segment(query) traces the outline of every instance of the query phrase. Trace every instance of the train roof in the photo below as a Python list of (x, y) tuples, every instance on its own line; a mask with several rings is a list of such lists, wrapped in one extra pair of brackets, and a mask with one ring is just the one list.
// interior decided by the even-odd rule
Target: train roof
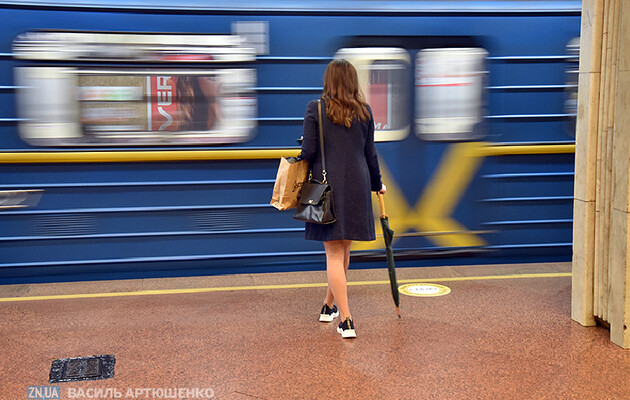
[(581, 1), (569, 0), (544, 1), (536, 0), (496, 1), (473, 1), (467, 0), (431, 1), (395, 0), (387, 1), (365, 0), (320, 0), (316, 1), (296, 0), (216, 0), (212, 1), (204, 0), (106, 0), (24, 0), (20, 1), (0, 1), (0, 6), (48, 8), (65, 8), (121, 10), (174, 10), (183, 11), (288, 13), (424, 13), (441, 12), (490, 13), (497, 12), (520, 13), (553, 12), (581, 12)]

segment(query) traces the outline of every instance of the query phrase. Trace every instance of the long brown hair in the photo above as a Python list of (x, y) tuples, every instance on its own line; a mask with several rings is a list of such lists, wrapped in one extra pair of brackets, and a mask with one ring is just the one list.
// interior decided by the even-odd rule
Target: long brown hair
[(195, 88), (193, 82), (194, 77), (186, 76), (181, 76), (177, 78), (176, 85), (176, 94), (178, 98), (179, 126), (179, 130), (192, 130), (191, 123), (194, 119), (194, 104), (196, 97)]
[(326, 111), (327, 116), (336, 124), (342, 125), (348, 128), (352, 125), (353, 119), (366, 121), (370, 119), (370, 115), (368, 109), (368, 105), (360, 91), (356, 69), (350, 62), (342, 59), (338, 59), (330, 62), (327, 67), (324, 76), (324, 88), (323, 97), (327, 104)]

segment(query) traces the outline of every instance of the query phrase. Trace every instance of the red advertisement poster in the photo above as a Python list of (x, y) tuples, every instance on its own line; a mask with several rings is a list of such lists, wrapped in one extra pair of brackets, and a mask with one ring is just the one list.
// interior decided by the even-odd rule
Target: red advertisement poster
[(385, 130), (389, 129), (388, 112), (388, 90), (387, 83), (371, 83), (369, 87), (370, 89), (370, 103), (372, 110), (375, 123), (375, 130)]
[(148, 97), (152, 100), (148, 104), (148, 130), (155, 131), (178, 131), (177, 110), (177, 77), (169, 76), (147, 76)]

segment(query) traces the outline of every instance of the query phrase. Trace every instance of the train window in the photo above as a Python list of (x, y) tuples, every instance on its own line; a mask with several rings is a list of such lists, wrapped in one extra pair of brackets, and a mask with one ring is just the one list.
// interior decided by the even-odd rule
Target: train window
[(483, 97), (485, 70), (484, 62), (488, 53), (482, 48), (444, 48), (442, 49), (425, 49), (418, 52), (416, 58), (416, 134), (424, 140), (443, 141), (472, 139), (483, 136)]
[(257, 55), (264, 55), (269, 54), (269, 31), (268, 22), (264, 21), (237, 21), (232, 23), (232, 32), (236, 35), (245, 39), (245, 43), (255, 49)]
[[(253, 60), (254, 51), (240, 46), (238, 38), (215, 35), (194, 35), (108, 34), (64, 32), (38, 32), (20, 35), (13, 44), (17, 59), (25, 60), (28, 65), (16, 67), (16, 79), (20, 88), (18, 92), (18, 111), (23, 120), (20, 124), (20, 133), (23, 139), (32, 144), (63, 146), (208, 144), (241, 142), (249, 139), (255, 126), (256, 101), (253, 91), (256, 75), (253, 69), (228, 67), (224, 68), (185, 68), (172, 66), (180, 62), (209, 64)], [(41, 64), (42, 60), (66, 61), (67, 67)], [(139, 67), (136, 63), (159, 63), (159, 66)], [(95, 65), (91, 61), (109, 61), (106, 67)]]
[(398, 48), (351, 48), (339, 50), (334, 57), (346, 59), (356, 67), (361, 89), (372, 109), (375, 122), (375, 141), (391, 141), (404, 139), (409, 134), (408, 94), (410, 67), (410, 59), (406, 50)]
[(565, 108), (565, 113), (569, 115), (566, 129), (569, 136), (575, 139), (576, 131), (576, 127), (578, 95), (579, 60), (580, 42), (580, 38), (573, 38), (567, 45), (567, 57), (568, 55), (566, 70)]

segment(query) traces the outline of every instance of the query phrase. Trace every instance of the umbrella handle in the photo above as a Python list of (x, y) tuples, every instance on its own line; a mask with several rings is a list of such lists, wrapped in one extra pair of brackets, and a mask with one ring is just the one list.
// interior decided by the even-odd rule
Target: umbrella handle
[(377, 195), (380, 207), (381, 213), (381, 217), (385, 217), (384, 218), (388, 217), (385, 210), (384, 198), (382, 193), (378, 193), (377, 191)]

